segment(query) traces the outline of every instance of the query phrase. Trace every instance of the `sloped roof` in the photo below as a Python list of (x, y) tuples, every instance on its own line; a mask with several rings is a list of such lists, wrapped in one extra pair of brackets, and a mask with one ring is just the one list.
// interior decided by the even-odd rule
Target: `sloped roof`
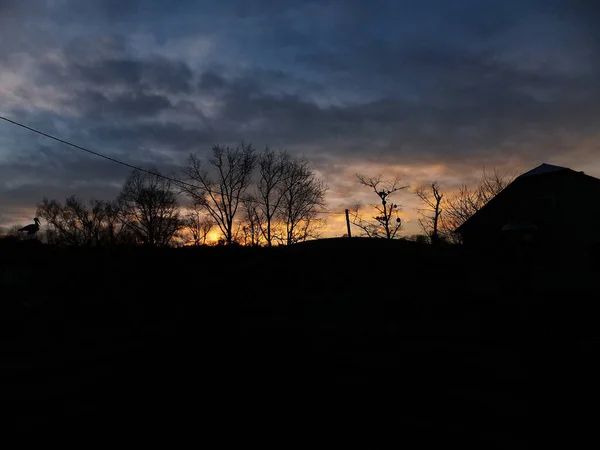
[(578, 173), (583, 175), (589, 177), (582, 172), (577, 172), (569, 168), (544, 163), (529, 171), (524, 173), (516, 178), (497, 195), (493, 198), (485, 205), (462, 224), (456, 228), (455, 233), (468, 227), (473, 221), (472, 219), (481, 215), (483, 211), (487, 210), (489, 204), (496, 202), (497, 197), (503, 194), (503, 192), (509, 188), (512, 188), (515, 183), (519, 184), (519, 181), (523, 182), (525, 177), (529, 177), (533, 176), (551, 174), (551, 173), (564, 172)]
[(523, 177), (528, 176), (532, 176), (546, 174), (563, 170), (572, 170), (565, 167), (558, 166), (544, 163), (521, 175)]

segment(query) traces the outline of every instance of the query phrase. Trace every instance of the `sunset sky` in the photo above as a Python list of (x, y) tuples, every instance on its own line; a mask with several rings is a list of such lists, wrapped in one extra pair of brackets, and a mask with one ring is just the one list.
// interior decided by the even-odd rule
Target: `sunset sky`
[[(260, 149), (266, 145), (305, 157), (329, 185), (328, 210), (342, 211), (357, 201), (375, 200), (357, 182), (355, 174), (400, 176), (412, 186), (436, 180), (448, 191), (479, 176), (484, 166), (520, 174), (544, 162), (569, 167), (600, 178), (600, 2), (593, 0), (225, 0), (182, 1), (134, 0), (0, 0), (0, 114), (128, 163), (176, 174), (190, 153), (208, 154), (213, 144), (236, 144), (243, 140)], [(114, 199), (130, 170), (0, 121), (0, 227), (30, 223), (43, 196), (60, 200), (74, 193), (84, 199)], [(407, 191), (396, 198), (404, 206), (405, 234), (417, 233), (414, 196)], [(330, 216), (326, 235), (340, 235), (345, 232), (342, 215)]]

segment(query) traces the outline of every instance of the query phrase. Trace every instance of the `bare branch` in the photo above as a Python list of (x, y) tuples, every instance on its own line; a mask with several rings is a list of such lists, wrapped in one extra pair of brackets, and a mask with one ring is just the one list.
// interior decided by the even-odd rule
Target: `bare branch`
[(160, 176), (157, 170), (145, 172), (134, 170), (125, 184), (119, 197), (119, 214), (121, 219), (137, 237), (142, 243), (152, 246), (164, 246), (169, 245), (177, 232), (183, 226), (179, 216), (178, 204), (175, 196), (173, 183), (169, 180)]
[(495, 167), (491, 175), (484, 168), (479, 183), (474, 189), (466, 185), (461, 186), (458, 191), (451, 196), (446, 198), (443, 203), (444, 211), (444, 216), (441, 225), (446, 237), (455, 242), (460, 242), (460, 236), (454, 232), (459, 227), (497, 195), (509, 184), (513, 181), (516, 174), (500, 173)]
[(209, 215), (203, 214), (202, 209), (199, 205), (194, 204), (187, 212), (184, 218), (184, 226), (190, 237), (187, 241), (188, 242), (195, 246), (205, 245), (209, 233), (215, 225), (214, 219)]
[(242, 198), (252, 181), (252, 175), (256, 162), (253, 145), (242, 143), (235, 148), (215, 145), (212, 150), (212, 155), (207, 161), (215, 176), (214, 180), (207, 170), (203, 169), (200, 161), (195, 156), (191, 154), (186, 167), (182, 170), (193, 186), (182, 186), (182, 190), (191, 197), (194, 203), (202, 207), (214, 219), (222, 234), (226, 243), (230, 245), (234, 242), (236, 233), (234, 226), (237, 212)]
[(384, 237), (388, 239), (392, 239), (396, 237), (402, 225), (399, 215), (402, 206), (387, 200), (397, 192), (406, 189), (410, 185), (402, 185), (400, 177), (396, 176), (392, 182), (385, 182), (380, 174), (373, 178), (369, 178), (361, 174), (356, 174), (360, 184), (371, 188), (379, 198), (381, 204), (376, 204), (372, 205), (378, 213), (373, 219), (375, 222), (369, 223), (359, 216), (357, 209), (353, 215), (353, 223), (357, 226), (362, 229), (365, 234), (370, 237)]
[(323, 224), (323, 220), (317, 220), (318, 213), (325, 207), (324, 197), (328, 188), (323, 181), (317, 178), (310, 168), (306, 160), (289, 158), (285, 163), (283, 174), (279, 188), (281, 199), (280, 207), (277, 213), (278, 219), (282, 221), (285, 231), (284, 243), (291, 244), (305, 240), (309, 237), (314, 236), (317, 228)]
[(439, 230), (442, 218), (442, 212), (441, 203), (444, 196), (441, 192), (438, 182), (435, 181), (426, 187), (421, 186), (416, 189), (415, 193), (425, 207), (418, 209), (419, 218), (419, 222), (424, 232), (433, 244), (439, 243), (440, 239), (440, 235)]

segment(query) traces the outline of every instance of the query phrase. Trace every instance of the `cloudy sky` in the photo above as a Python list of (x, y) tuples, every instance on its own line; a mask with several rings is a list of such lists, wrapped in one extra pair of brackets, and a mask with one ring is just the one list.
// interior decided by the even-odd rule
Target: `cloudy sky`
[[(135, 165), (152, 166), (173, 174), (191, 153), (207, 154), (213, 144), (235, 144), (243, 140), (261, 148), (267, 145), (307, 158), (329, 185), (329, 209), (342, 211), (356, 200), (369, 201), (368, 193), (356, 183), (355, 173), (400, 175), (413, 186), (436, 179), (449, 191), (479, 175), (485, 166), (521, 173), (543, 162), (564, 165), (600, 177), (600, 6), (593, 0), (168, 0), (0, 0), (0, 115)], [(37, 204), (44, 196), (61, 200), (72, 193), (84, 198), (113, 199), (130, 170), (0, 121), (0, 227), (30, 222)], [(416, 232), (414, 200), (407, 191), (397, 199), (404, 204), (408, 233)], [(341, 216), (330, 217), (329, 234), (340, 235), (344, 232)]]

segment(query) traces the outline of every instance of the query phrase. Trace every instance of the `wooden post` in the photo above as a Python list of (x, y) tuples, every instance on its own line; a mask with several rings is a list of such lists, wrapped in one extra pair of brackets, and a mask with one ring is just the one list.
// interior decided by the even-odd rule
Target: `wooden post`
[(348, 238), (351, 238), (351, 230), (349, 216), (349, 211), (347, 208), (345, 211), (347, 227), (347, 232)]

